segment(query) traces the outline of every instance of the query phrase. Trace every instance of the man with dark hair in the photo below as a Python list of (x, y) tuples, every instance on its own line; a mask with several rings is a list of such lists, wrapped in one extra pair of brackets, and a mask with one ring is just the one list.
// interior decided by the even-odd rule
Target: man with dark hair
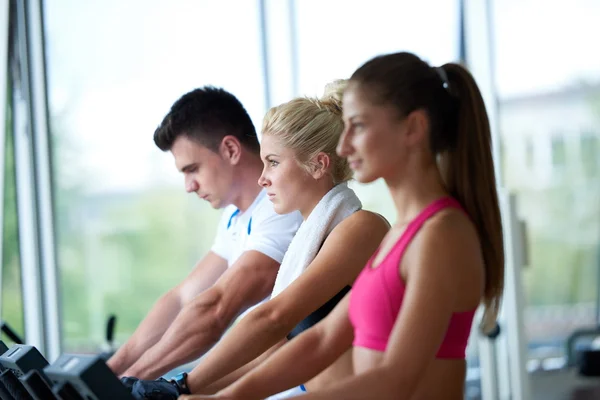
[[(213, 246), (181, 283), (160, 298), (130, 338), (107, 363), (117, 375), (135, 377), (141, 379), (155, 379), (174, 368), (198, 358), (213, 346), (236, 317), (270, 295), (281, 261), (302, 220), (299, 212), (279, 216), (258, 183), (263, 166), (259, 153), (259, 143), (251, 119), (237, 98), (223, 89), (205, 87), (188, 92), (175, 102), (154, 134), (154, 141), (161, 150), (172, 152), (176, 166), (184, 175), (186, 191), (197, 195), (215, 208), (224, 208)], [(178, 380), (176, 384), (185, 385), (185, 381)]]
[(155, 132), (154, 141), (159, 148), (164, 151), (170, 151), (177, 137), (184, 136), (194, 139), (205, 147), (216, 152), (223, 138), (228, 135), (234, 136), (239, 142), (256, 155), (260, 153), (260, 148), (255, 129), (251, 120), (243, 106), (235, 96), (223, 89), (210, 87), (196, 89), (184, 95), (174, 103), (171, 109)]

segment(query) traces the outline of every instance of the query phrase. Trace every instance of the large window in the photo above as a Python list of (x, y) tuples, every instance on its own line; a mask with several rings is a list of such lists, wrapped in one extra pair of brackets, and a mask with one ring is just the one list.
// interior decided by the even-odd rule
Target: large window
[[(538, 0), (503, 0), (494, 2), (496, 49), (495, 66), (499, 97), (499, 118), (502, 147), (505, 151), (502, 171), (506, 187), (517, 196), (519, 216), (526, 222), (528, 264), (523, 270), (525, 289), (525, 328), (528, 345), (529, 370), (546, 369), (564, 365), (565, 339), (576, 329), (594, 327), (597, 323), (597, 310), (600, 230), (600, 175), (592, 171), (599, 158), (596, 147), (600, 136), (600, 110), (597, 106), (600, 95), (600, 58), (597, 52), (590, 52), (585, 45), (591, 37), (600, 37), (600, 3), (581, 0), (561, 3)], [(525, 143), (520, 137), (521, 132), (530, 132), (533, 136), (536, 170), (536, 179), (531, 179), (532, 170), (519, 168), (512, 158)], [(537, 21), (535, 30), (531, 29), (531, 21)], [(556, 29), (556, 21), (561, 21), (561, 29)], [(542, 9), (544, 17), (539, 18)]]
[[(117, 314), (117, 341), (127, 338), (159, 296), (180, 281), (210, 246), (219, 213), (185, 192), (170, 155), (162, 153), (153, 145), (152, 133), (175, 99), (192, 88), (208, 84), (224, 87), (240, 97), (258, 128), (266, 109), (264, 71), (272, 79), (269, 96), (280, 92), (278, 77), (295, 81), (292, 95), (320, 95), (326, 83), (349, 76), (358, 66), (375, 55), (401, 50), (413, 51), (434, 65), (457, 60), (459, 52), (459, 1), (388, 1), (350, 2), (342, 0), (306, 0), (285, 2), (291, 9), (284, 19), (280, 1), (266, 2), (270, 49), (261, 47), (259, 1), (165, 0), (102, 1), (46, 0), (44, 6), (58, 262), (62, 299), (64, 351), (97, 351), (103, 340), (104, 324), (109, 314)], [(528, 262), (523, 271), (526, 295), (525, 320), (531, 369), (554, 365), (564, 357), (564, 340), (576, 328), (596, 325), (600, 242), (600, 106), (600, 54), (578, 44), (600, 35), (600, 3), (582, 0), (557, 5), (541, 0), (506, 0), (493, 2), (495, 49), (493, 69), (498, 92), (502, 185), (517, 195), (519, 216), (527, 223), (526, 246)], [(6, 159), (3, 277), (3, 317), (22, 330), (14, 189), (10, 144)], [(375, 210), (394, 222), (394, 207), (382, 181), (369, 185), (353, 184), (367, 209)], [(469, 381), (476, 381), (478, 358), (474, 339), (469, 349)], [(277, 57), (289, 57), (291, 74), (277, 69)], [(468, 398), (478, 397), (477, 384), (468, 387)]]
[(117, 341), (121, 342), (130, 335), (158, 297), (184, 278), (195, 263), (210, 247), (219, 214), (194, 196), (185, 194), (182, 177), (176, 171), (171, 155), (159, 152), (152, 140), (154, 130), (175, 100), (190, 89), (209, 84), (223, 87), (238, 96), (258, 126), (265, 111), (258, 19), (256, 1), (175, 0), (99, 1), (47, 0), (45, 4), (48, 82), (56, 205), (57, 256), (61, 283), (64, 351), (97, 351), (102, 343), (106, 318), (111, 314), (117, 315)]

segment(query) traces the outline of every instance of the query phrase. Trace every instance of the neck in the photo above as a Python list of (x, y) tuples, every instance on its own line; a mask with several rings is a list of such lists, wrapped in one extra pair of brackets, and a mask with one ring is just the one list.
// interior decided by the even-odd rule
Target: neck
[(241, 160), (238, 171), (236, 171), (237, 195), (233, 198), (232, 202), (241, 212), (245, 212), (252, 204), (262, 189), (258, 184), (258, 180), (262, 172), (263, 165), (259, 157), (252, 154), (250, 154)]
[(406, 172), (401, 176), (390, 177), (385, 179), (386, 184), (390, 192), (397, 211), (397, 224), (401, 226), (406, 224), (415, 218), (422, 210), (422, 209), (435, 200), (448, 195), (443, 183), (440, 173), (435, 163), (431, 163), (424, 167), (409, 166), (405, 170)]
[(304, 221), (306, 221), (311, 213), (324, 196), (334, 187), (333, 181), (330, 179), (323, 179), (315, 183), (312, 187), (313, 189), (304, 206), (299, 209)]

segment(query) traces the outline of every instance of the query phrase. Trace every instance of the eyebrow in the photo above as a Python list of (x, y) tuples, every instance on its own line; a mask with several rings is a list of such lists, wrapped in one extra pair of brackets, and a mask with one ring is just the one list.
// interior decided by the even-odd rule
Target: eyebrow
[(352, 122), (353, 122), (354, 119), (360, 118), (364, 118), (364, 116), (360, 114), (355, 114), (349, 117), (348, 118), (349, 121)]
[(266, 155), (265, 154), (264, 159), (266, 159), (270, 157), (279, 157), (279, 155), (274, 153), (270, 153)]
[(193, 168), (197, 166), (197, 163), (192, 163), (187, 165), (186, 165), (180, 169), (181, 170), (179, 171), (184, 173)]

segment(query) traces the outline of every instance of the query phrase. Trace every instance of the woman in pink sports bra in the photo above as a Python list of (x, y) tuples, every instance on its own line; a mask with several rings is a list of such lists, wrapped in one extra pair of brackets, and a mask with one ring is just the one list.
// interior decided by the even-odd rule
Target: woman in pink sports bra
[(494, 326), (503, 289), (504, 261), (502, 230), (492, 158), (490, 128), (484, 103), (472, 75), (460, 65), (449, 63), (435, 69), (411, 53), (398, 53), (376, 57), (360, 67), (352, 76), (343, 98), (345, 130), (338, 146), (338, 153), (348, 159), (358, 181), (365, 183), (384, 178), (397, 209), (397, 221), (354, 283), (353, 288), (328, 317), (279, 350), (258, 368), (220, 393), (218, 399), (257, 399), (306, 382), (352, 346), (353, 374), (300, 397), (307, 399), (458, 400), (463, 398), (466, 370), (465, 351), (475, 311), (481, 303), (486, 308), (480, 326), (486, 331)]

